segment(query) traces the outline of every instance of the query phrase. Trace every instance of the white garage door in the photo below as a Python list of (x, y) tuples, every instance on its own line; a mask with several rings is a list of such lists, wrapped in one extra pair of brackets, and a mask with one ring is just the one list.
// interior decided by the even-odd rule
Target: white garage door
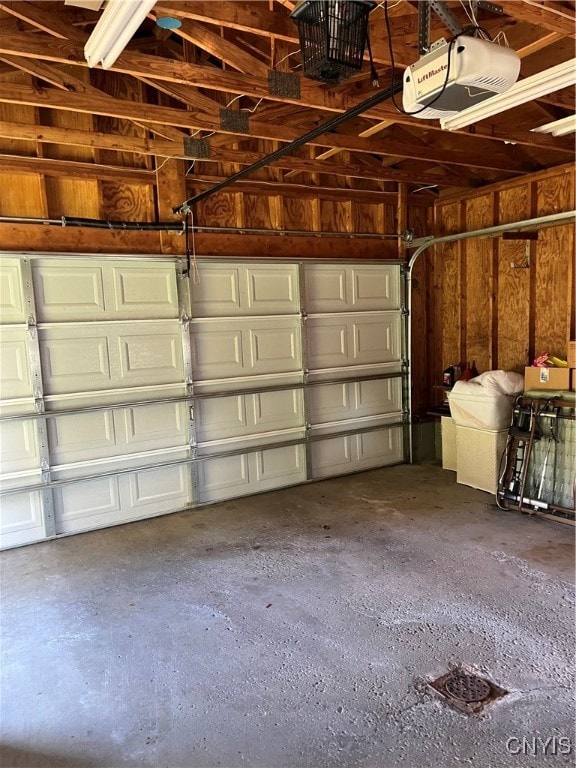
[(401, 345), (400, 268), (398, 264), (353, 264), (200, 262), (196, 282), (183, 278), (178, 263), (156, 258), (55, 258), (15, 255), (1, 259), (1, 344), (0, 419), (2, 500), (1, 541), (4, 548), (320, 478), (398, 462), (404, 459)]

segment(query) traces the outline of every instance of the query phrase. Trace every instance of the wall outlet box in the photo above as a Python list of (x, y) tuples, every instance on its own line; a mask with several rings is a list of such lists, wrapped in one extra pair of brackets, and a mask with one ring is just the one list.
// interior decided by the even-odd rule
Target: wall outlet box
[(570, 386), (570, 368), (544, 368), (531, 366), (525, 368), (525, 382), (524, 387), (525, 391), (536, 390), (569, 390)]

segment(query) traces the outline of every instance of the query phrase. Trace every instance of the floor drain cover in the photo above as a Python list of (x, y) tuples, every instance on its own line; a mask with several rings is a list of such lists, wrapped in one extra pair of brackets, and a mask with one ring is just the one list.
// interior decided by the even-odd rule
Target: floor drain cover
[(506, 695), (507, 691), (494, 683), (465, 668), (456, 668), (427, 684), (437, 693), (441, 695), (446, 704), (462, 712), (470, 714), (480, 712), (488, 704)]
[(490, 685), (484, 680), (476, 675), (459, 672), (454, 672), (445, 682), (445, 689), (450, 695), (467, 703), (483, 701), (488, 698), (491, 692)]

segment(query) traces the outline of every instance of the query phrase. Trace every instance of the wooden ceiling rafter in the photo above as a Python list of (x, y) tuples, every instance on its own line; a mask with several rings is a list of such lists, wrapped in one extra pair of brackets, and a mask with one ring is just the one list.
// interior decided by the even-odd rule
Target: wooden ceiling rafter
[[(278, 148), (358, 104), (373, 93), (367, 68), (335, 88), (306, 79), (299, 68), (298, 33), (289, 15), (295, 4), (286, 0), (218, 2), (205, 0), (160, 0), (111, 70), (73, 77), (74, 66), (87, 70), (82, 48), (99, 14), (63, 6), (63, 2), (0, 0), (0, 19), (8, 22), (0, 32), (0, 103), (36, 109), (36, 116), (20, 138), (32, 142), (40, 156), (46, 143), (77, 145), (103, 152), (114, 151), (148, 157), (184, 159), (183, 138), (209, 136), (210, 159), (197, 161), (196, 168), (233, 172), (262, 158), (266, 147)], [(315, 138), (305, 150), (285, 157), (260, 174), (270, 176), (271, 183), (294, 189), (296, 176), (314, 184), (342, 188), (379, 183), (384, 189), (409, 184), (460, 188), (494, 182), (564, 162), (573, 156), (573, 140), (532, 133), (529, 128), (562, 116), (574, 108), (574, 93), (568, 88), (462, 131), (444, 132), (437, 120), (421, 120), (397, 111), (386, 100), (332, 132)], [(569, 4), (552, 0), (524, 0), (506, 4), (502, 15), (477, 8), (479, 22), (493, 34), (503, 31), (521, 59), (524, 77), (573, 56), (574, 13)], [(418, 59), (418, 11), (416, 3), (402, 0), (389, 8), (391, 39), (398, 70)], [(50, 122), (50, 109), (97, 116), (95, 127), (107, 127), (92, 142), (83, 130), (50, 135), (39, 119)], [(373, 52), (383, 85), (391, 75), (387, 33), (382, 7), (370, 14)], [(299, 91), (284, 96), (270, 90), (268, 77), (271, 68), (296, 75)], [(221, 109), (229, 103), (232, 110), (247, 110), (248, 126), (245, 133), (236, 133), (222, 126)], [(167, 34), (152, 25), (159, 13), (180, 16), (184, 22), (180, 30)], [(431, 41), (451, 35), (436, 14), (431, 15)], [(446, 1), (464, 27), (469, 21), (460, 2)], [(15, 130), (18, 122), (0, 121), (0, 137)], [(98, 174), (98, 163), (87, 163), (86, 173)], [(130, 121), (141, 135), (116, 137), (116, 133), (134, 133)], [(25, 78), (10, 73), (19, 71), (34, 79), (28, 86)], [(57, 175), (55, 168), (46, 163), (46, 175)], [(64, 166), (63, 177), (75, 168)], [(131, 87), (129, 78), (139, 82)]]
[[(80, 112), (136, 121), (145, 124), (160, 122), (190, 129), (211, 131), (220, 129), (220, 118), (210, 115), (193, 113), (185, 110), (141, 104), (116, 98), (100, 92), (87, 95), (83, 93), (65, 94), (54, 89), (39, 89), (21, 86), (0, 85), (0, 102), (19, 103), (23, 105)], [(511, 173), (523, 173), (523, 167), (515, 162), (512, 155), (503, 159), (496, 153), (476, 158), (472, 152), (463, 153), (452, 150), (437, 150), (427, 145), (422, 147), (413, 142), (403, 142), (361, 138), (342, 134), (325, 134), (312, 141), (313, 145), (388, 156), (401, 156), (425, 162), (445, 163), (451, 165), (485, 167)], [(266, 123), (252, 123), (250, 137), (288, 142), (301, 136), (300, 130), (285, 125), (276, 126)], [(232, 136), (240, 138), (240, 134), (228, 132)]]
[[(196, 85), (221, 91), (249, 95), (257, 99), (262, 98), (330, 112), (342, 112), (354, 105), (358, 101), (342, 97), (302, 78), (300, 98), (270, 94), (267, 79), (248, 76), (218, 69), (165, 59), (154, 56), (124, 52), (111, 70), (137, 77), (141, 76), (189, 85)], [(50, 38), (40, 41), (37, 36), (33, 39), (11, 38), (7, 40), (0, 34), (0, 54), (20, 55), (84, 67), (88, 66), (80, 50), (73, 44), (54, 40)], [(389, 104), (381, 104), (364, 114), (377, 120), (392, 119), (397, 123), (422, 127), (422, 121), (397, 112)], [(572, 151), (571, 143), (567, 141), (550, 140), (549, 135), (525, 133), (514, 137), (518, 142), (568, 152)], [(476, 127), (474, 131), (466, 131), (465, 135), (500, 140), (497, 131)], [(436, 121), (426, 121), (426, 130), (443, 132)], [(219, 130), (219, 126), (211, 124), (206, 130)]]

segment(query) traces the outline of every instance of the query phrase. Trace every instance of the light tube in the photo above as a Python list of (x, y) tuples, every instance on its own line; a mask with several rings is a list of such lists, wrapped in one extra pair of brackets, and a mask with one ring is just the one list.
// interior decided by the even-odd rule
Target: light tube
[(576, 114), (566, 117), (546, 124), (533, 129), (532, 132), (545, 133), (549, 133), (554, 136), (563, 136), (576, 131)]
[(516, 83), (504, 93), (493, 96), (453, 116), (441, 119), (441, 128), (448, 130), (457, 130), (553, 92), (576, 83), (576, 59), (574, 58), (568, 61), (524, 79)]
[(84, 52), (89, 67), (93, 67), (100, 63), (104, 69), (110, 68), (115, 62), (155, 4), (156, 0), (109, 0), (99, 20), (85, 45)]

